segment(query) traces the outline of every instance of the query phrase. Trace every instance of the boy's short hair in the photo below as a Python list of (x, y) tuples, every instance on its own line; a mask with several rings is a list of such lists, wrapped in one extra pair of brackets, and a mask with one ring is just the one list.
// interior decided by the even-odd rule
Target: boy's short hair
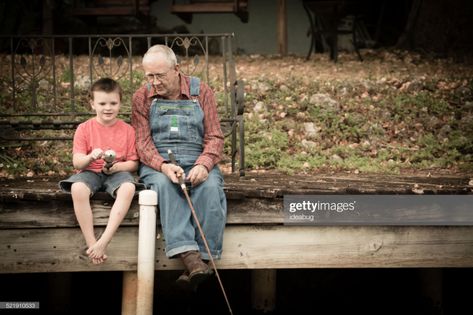
[(121, 101), (123, 92), (121, 87), (118, 82), (110, 78), (102, 78), (94, 82), (89, 90), (89, 97), (92, 101), (94, 99), (93, 94), (94, 92), (99, 91), (105, 92), (107, 93), (118, 92)]

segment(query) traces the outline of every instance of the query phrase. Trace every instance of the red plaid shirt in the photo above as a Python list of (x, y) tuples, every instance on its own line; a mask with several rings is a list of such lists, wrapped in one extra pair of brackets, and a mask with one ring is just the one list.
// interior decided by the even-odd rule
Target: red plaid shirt
[[(147, 83), (134, 93), (132, 101), (132, 119), (131, 123), (136, 132), (136, 148), (141, 162), (150, 167), (159, 171), (164, 160), (157, 150), (153, 141), (149, 124), (149, 111), (153, 97), (158, 96), (153, 87), (149, 92)], [(224, 137), (220, 127), (215, 98), (213, 93), (209, 86), (201, 81), (200, 88), (199, 103), (204, 113), (204, 136), (203, 151), (194, 164), (200, 164), (206, 167), (209, 172), (214, 165), (220, 161), (223, 153)], [(181, 94), (181, 99), (191, 99), (189, 90), (190, 78), (180, 74)]]

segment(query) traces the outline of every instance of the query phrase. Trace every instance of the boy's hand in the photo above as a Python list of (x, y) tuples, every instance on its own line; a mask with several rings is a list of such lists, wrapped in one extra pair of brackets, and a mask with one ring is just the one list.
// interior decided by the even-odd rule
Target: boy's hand
[(102, 149), (98, 148), (94, 149), (89, 155), (90, 158), (92, 162), (93, 161), (100, 159), (103, 155), (103, 153), (104, 153)]
[(102, 172), (107, 175), (110, 175), (114, 173), (119, 171), (116, 166), (116, 164), (113, 165), (109, 168), (105, 167), (105, 165), (102, 169)]

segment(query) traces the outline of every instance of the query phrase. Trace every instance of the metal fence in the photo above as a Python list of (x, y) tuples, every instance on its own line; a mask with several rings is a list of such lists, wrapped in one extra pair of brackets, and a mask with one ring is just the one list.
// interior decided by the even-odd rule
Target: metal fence
[(124, 119), (129, 119), (132, 93), (145, 81), (141, 66), (141, 57), (149, 47), (155, 44), (164, 44), (172, 48), (177, 55), (182, 73), (199, 77), (210, 85), (215, 91), (222, 126), (226, 136), (231, 137), (232, 170), (235, 170), (236, 156), (239, 155), (239, 169), (243, 169), (244, 160), (243, 105), (243, 84), (237, 80), (232, 46), (233, 34), (224, 33), (220, 34), (120, 34), (102, 35), (0, 36), (0, 141), (71, 140), (72, 136), (56, 135), (50, 131), (46, 133), (27, 133), (36, 130), (54, 130), (59, 131), (74, 128), (92, 114), (88, 107), (87, 92), (92, 82), (101, 77), (110, 77), (120, 82), (125, 91), (122, 107)]

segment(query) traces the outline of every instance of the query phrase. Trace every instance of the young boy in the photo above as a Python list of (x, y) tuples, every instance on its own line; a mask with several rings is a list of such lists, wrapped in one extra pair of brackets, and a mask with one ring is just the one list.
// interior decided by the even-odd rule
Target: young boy
[[(94, 264), (101, 264), (107, 259), (106, 248), (130, 207), (135, 191), (135, 186), (140, 188), (131, 173), (136, 171), (138, 166), (138, 158), (135, 147), (135, 131), (131, 126), (117, 117), (121, 104), (122, 90), (117, 82), (109, 78), (102, 78), (95, 82), (91, 87), (89, 94), (91, 107), (96, 112), (96, 116), (80, 124), (75, 132), (73, 144), (73, 165), (79, 172), (59, 183), (61, 189), (72, 194), (73, 203), (75, 214), (86, 242), (88, 248), (86, 252)], [(93, 217), (89, 198), (99, 190), (106, 190), (115, 200), (111, 210), (108, 223), (101, 237), (97, 240), (94, 233)], [(106, 150), (113, 150), (116, 154), (115, 163), (108, 169), (103, 157)]]

